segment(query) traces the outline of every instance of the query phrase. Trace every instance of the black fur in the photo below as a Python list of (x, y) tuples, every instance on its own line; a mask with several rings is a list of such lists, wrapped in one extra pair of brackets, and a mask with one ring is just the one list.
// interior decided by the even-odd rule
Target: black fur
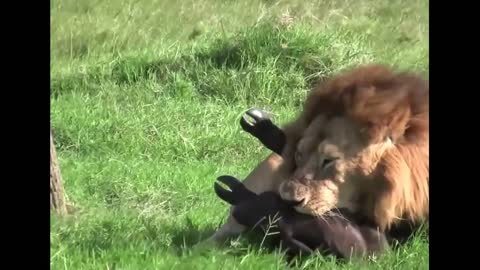
[(227, 190), (215, 183), (215, 191), (219, 197), (234, 206), (232, 215), (239, 223), (255, 230), (263, 230), (270, 225), (277, 225), (277, 238), (274, 242), (285, 247), (290, 255), (309, 254), (317, 250), (325, 254), (331, 254), (341, 258), (347, 258), (361, 256), (368, 254), (381, 252), (388, 248), (388, 244), (385, 235), (379, 232), (369, 223), (343, 209), (333, 212), (333, 211), (322, 217), (315, 217), (299, 213), (294, 210), (291, 203), (285, 202), (275, 192), (266, 192), (258, 195), (250, 191), (238, 180), (230, 176), (221, 176), (217, 180), (229, 186), (231, 191)]

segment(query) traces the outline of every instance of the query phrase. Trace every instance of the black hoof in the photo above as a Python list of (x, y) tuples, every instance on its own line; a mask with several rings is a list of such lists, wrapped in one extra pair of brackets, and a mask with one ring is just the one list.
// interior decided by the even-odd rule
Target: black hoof
[(245, 200), (253, 198), (257, 196), (255, 193), (247, 189), (243, 184), (243, 183), (234, 177), (230, 176), (221, 176), (217, 178), (217, 181), (222, 183), (226, 185), (230, 190), (224, 189), (218, 182), (214, 183), (214, 190), (218, 197), (232, 205), (235, 205)]
[[(255, 137), (266, 147), (280, 156), (286, 143), (286, 137), (282, 130), (277, 126), (270, 120), (270, 115), (263, 111), (256, 108), (252, 108), (247, 110), (240, 120), (240, 124), (243, 130), (249, 133)], [(246, 117), (251, 117), (254, 121), (248, 121)]]
[[(240, 120), (240, 124), (243, 130), (244, 130), (249, 133), (250, 133), (256, 137), (258, 137), (258, 127), (260, 123), (266, 121), (271, 123), (270, 116), (265, 112), (257, 108), (252, 108), (248, 110), (247, 110)], [(248, 118), (250, 116), (253, 120), (251, 123)]]

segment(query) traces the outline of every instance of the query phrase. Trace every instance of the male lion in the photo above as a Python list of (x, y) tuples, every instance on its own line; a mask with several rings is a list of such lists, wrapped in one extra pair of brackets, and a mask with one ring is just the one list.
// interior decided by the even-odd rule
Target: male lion
[[(429, 89), (428, 82), (413, 74), (405, 72), (396, 72), (385, 66), (379, 65), (365, 65), (339, 75), (325, 82), (311, 92), (306, 101), (302, 112), (296, 119), (284, 127), (285, 141), (278, 154), (274, 152), (254, 169), (244, 181), (246, 187), (258, 194), (267, 191), (276, 191), (285, 200), (294, 201), (296, 211), (313, 216), (319, 216), (333, 209), (344, 208), (367, 217), (375, 223), (381, 231), (388, 231), (395, 227), (407, 223), (416, 223), (428, 220), (429, 212)], [(230, 213), (228, 221), (208, 240), (218, 243), (243, 231), (245, 227), (238, 224)]]

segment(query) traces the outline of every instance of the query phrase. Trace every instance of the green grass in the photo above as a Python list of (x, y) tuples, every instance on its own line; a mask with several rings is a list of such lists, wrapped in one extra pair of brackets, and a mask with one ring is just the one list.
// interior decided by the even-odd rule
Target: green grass
[[(282, 123), (294, 117), (310, 85), (328, 75), (362, 63), (379, 62), (428, 74), (428, 1), (370, 0), (284, 1), (252, 0), (236, 1), (202, 0), (169, 1), (165, 0), (103, 0), (65, 1), (51, 0), (51, 123), (68, 198), (79, 211), (64, 220), (51, 216), (51, 267), (56, 269), (285, 269), (287, 265), (279, 252), (269, 252), (256, 245), (250, 245), (244, 237), (234, 239), (230, 247), (208, 251), (192, 251), (191, 245), (211, 234), (224, 219), (228, 206), (214, 196), (212, 185), (217, 175), (228, 174), (243, 177), (269, 153), (260, 143), (240, 130), (238, 120), (244, 110), (255, 105), (273, 111), (276, 123)], [(300, 269), (429, 269), (428, 242), (418, 236), (411, 243), (373, 261), (345, 263), (336, 262), (330, 257), (313, 256), (299, 261), (290, 267)]]

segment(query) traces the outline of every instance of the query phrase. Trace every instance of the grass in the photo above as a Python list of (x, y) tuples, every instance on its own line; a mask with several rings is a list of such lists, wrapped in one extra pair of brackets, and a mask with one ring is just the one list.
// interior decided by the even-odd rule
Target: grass
[[(51, 0), (51, 122), (68, 198), (79, 211), (64, 220), (51, 216), (51, 269), (284, 269), (288, 266), (279, 252), (269, 252), (258, 246), (250, 245), (244, 237), (234, 239), (228, 248), (199, 252), (191, 250), (191, 245), (210, 235), (224, 219), (228, 207), (213, 194), (213, 180), (221, 174), (231, 174), (243, 178), (269, 151), (239, 129), (238, 120), (244, 110), (255, 105), (273, 111), (276, 123), (282, 123), (295, 116), (310, 84), (328, 75), (361, 63), (382, 62), (428, 75), (428, 1), (400, 0), (290, 1), (247, 0), (241, 1), (193, 0), (178, 1), (166, 0), (83, 0)], [(428, 242), (418, 236), (408, 244), (374, 261), (340, 263), (329, 257), (314, 256), (300, 260), (289, 267), (297, 269), (429, 269)]]

